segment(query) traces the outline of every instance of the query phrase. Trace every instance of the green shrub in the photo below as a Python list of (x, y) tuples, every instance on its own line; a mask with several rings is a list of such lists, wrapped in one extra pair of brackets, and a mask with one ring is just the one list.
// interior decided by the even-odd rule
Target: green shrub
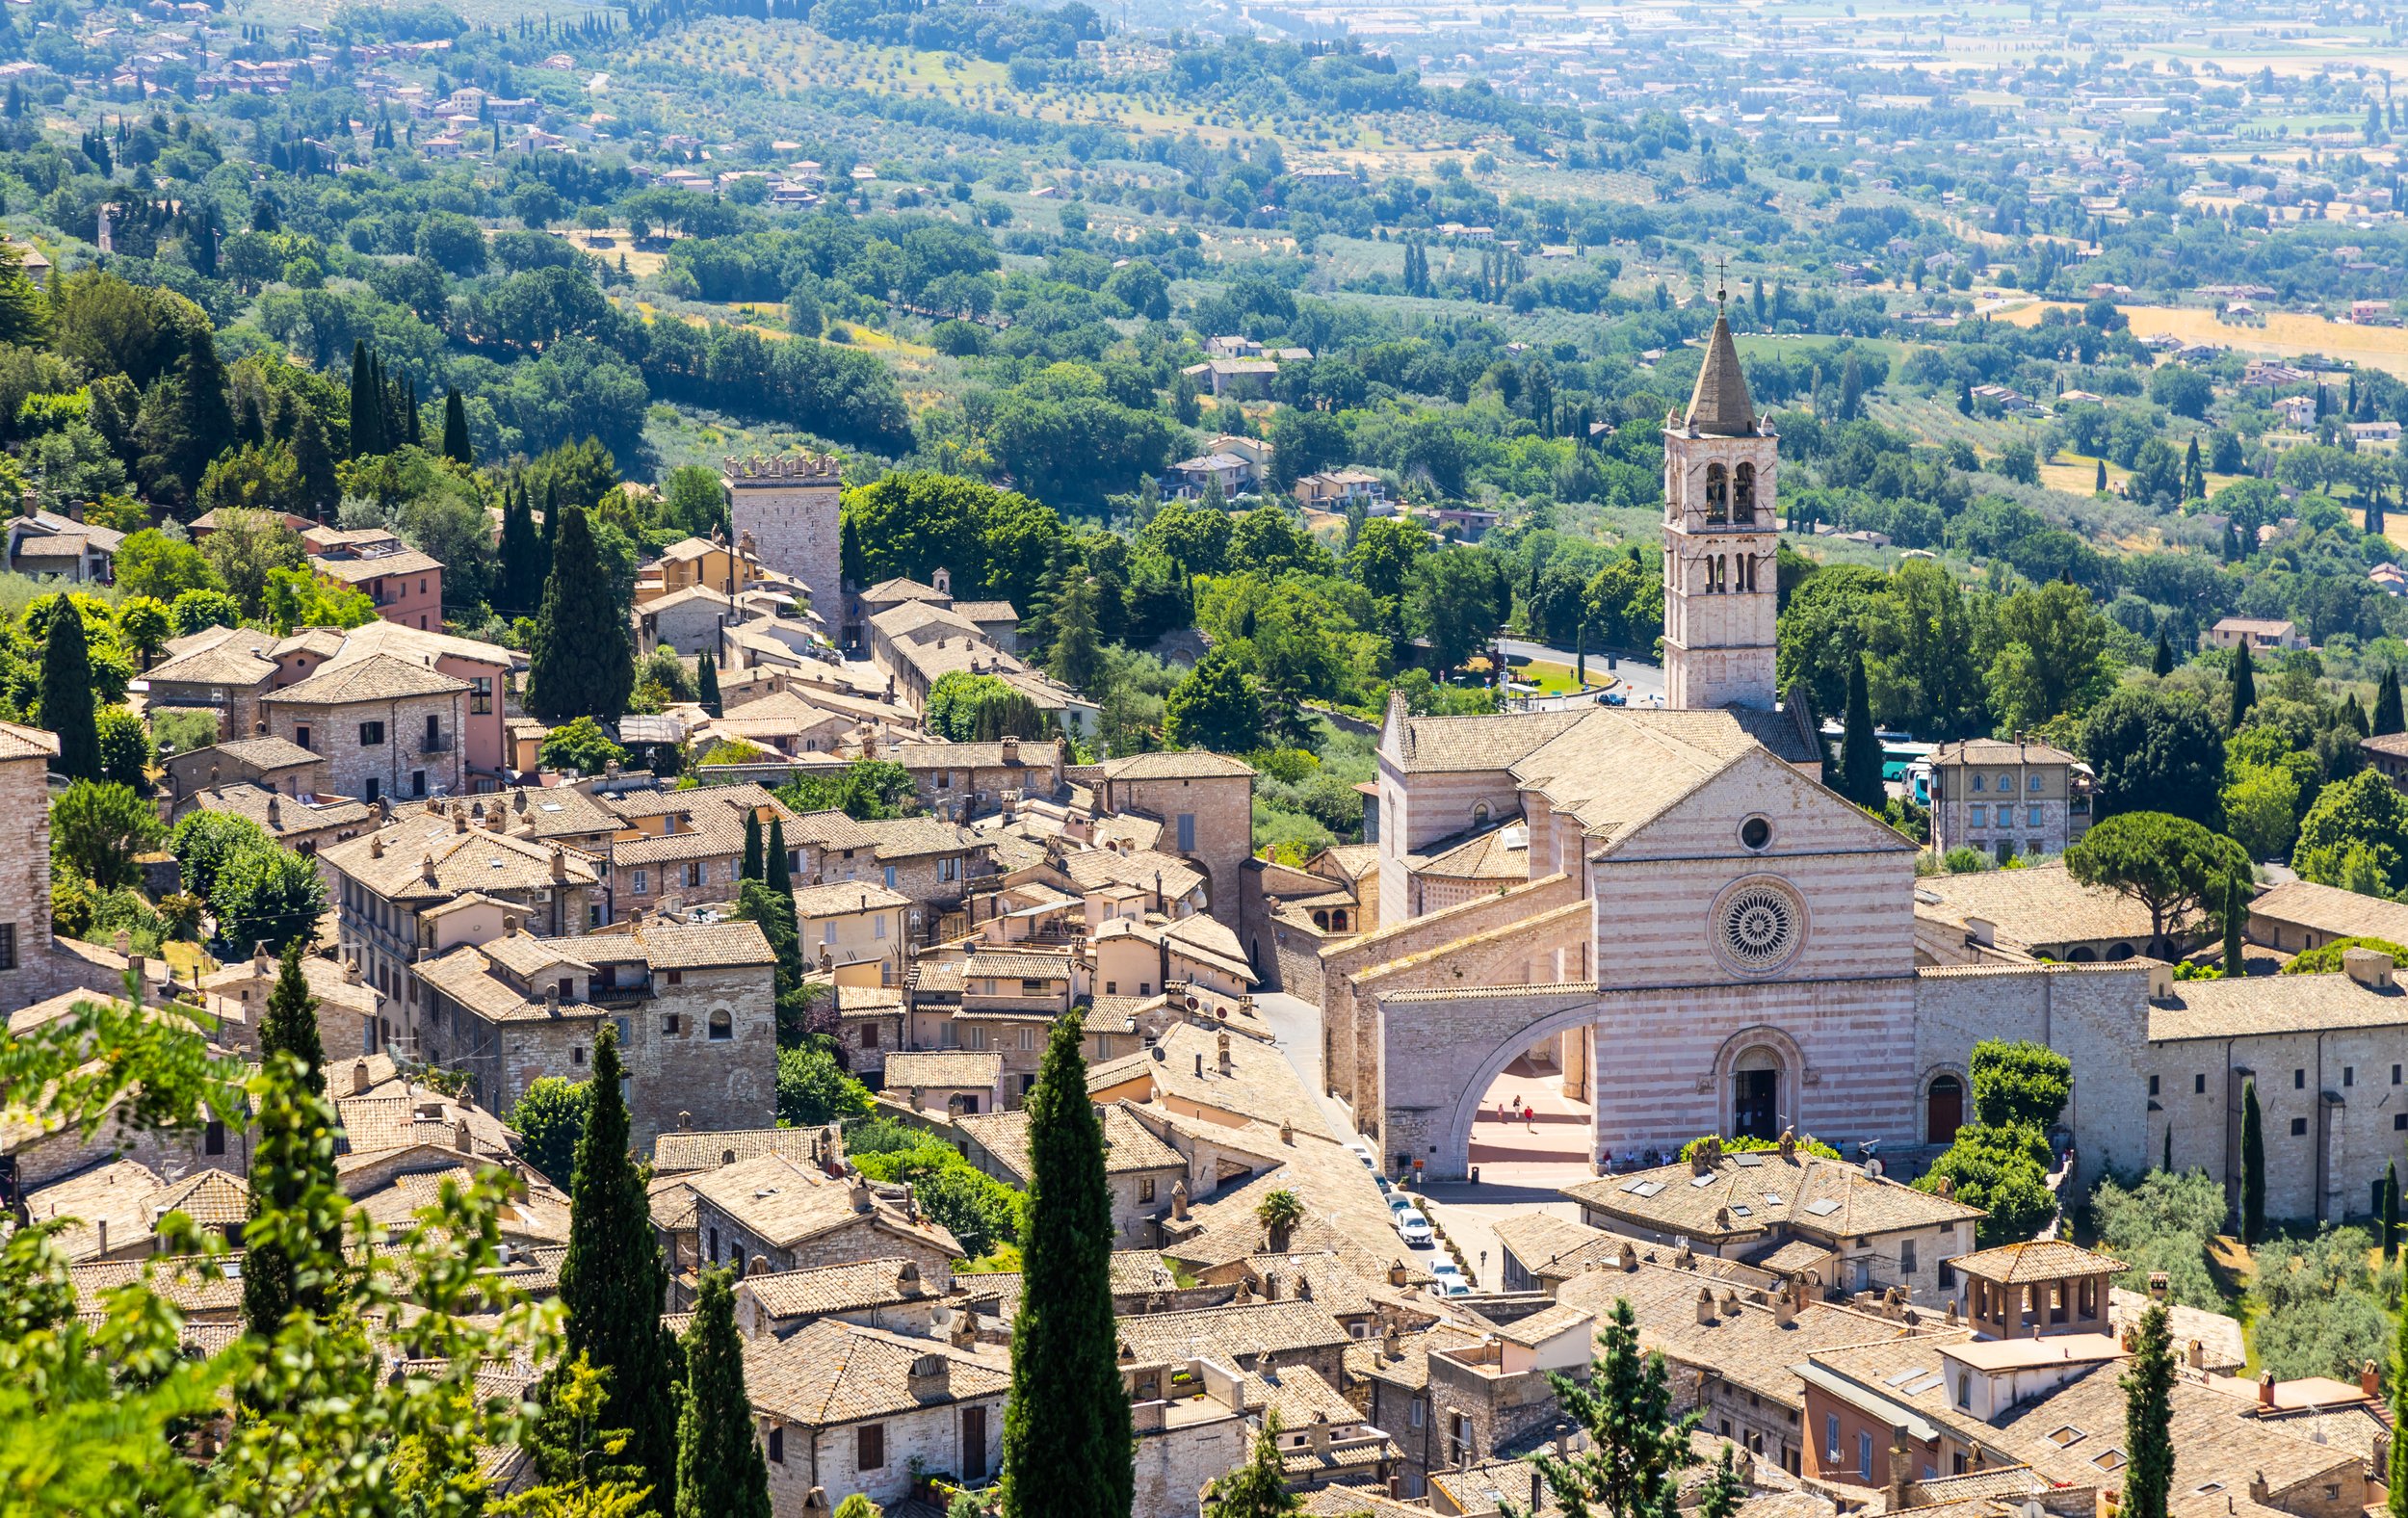
[(2349, 949), (2362, 948), (2377, 950), (2392, 955), (2395, 965), (2408, 964), (2408, 948), (2395, 942), (2369, 936), (2340, 938), (2319, 948), (2303, 953), (2284, 965), (2279, 974), (2294, 975), (2340, 973), (2343, 967), (2343, 955)]

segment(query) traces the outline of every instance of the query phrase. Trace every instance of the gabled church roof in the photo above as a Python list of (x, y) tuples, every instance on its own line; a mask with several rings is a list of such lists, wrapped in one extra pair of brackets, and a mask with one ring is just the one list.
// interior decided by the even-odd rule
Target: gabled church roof
[(1757, 419), (1740, 359), (1725, 318), (1718, 312), (1698, 375), (1686, 417), (1686, 425), (1694, 432), (1720, 436), (1751, 436), (1757, 434)]

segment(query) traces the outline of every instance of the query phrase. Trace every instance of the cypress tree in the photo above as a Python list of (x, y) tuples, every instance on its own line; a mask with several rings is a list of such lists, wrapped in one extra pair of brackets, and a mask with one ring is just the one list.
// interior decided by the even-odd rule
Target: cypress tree
[(46, 632), (40, 682), (40, 720), (58, 738), (60, 752), (50, 760), (51, 771), (72, 779), (99, 779), (101, 771), (89, 648), (81, 615), (70, 595), (62, 592), (53, 602)]
[(406, 442), (413, 446), (423, 445), (421, 410), (414, 377), (406, 383), (404, 413)]
[(1882, 750), (1870, 711), (1868, 689), (1863, 658), (1860, 652), (1851, 663), (1847, 685), (1840, 793), (1847, 799), (1868, 810), (1880, 811), (1886, 798), (1882, 776)]
[[(332, 1126), (322, 1099), (324, 1054), (316, 1014), (318, 1004), (307, 988), (297, 941), (286, 948), (259, 1032), (262, 1061), (279, 1064), (291, 1078), (272, 1081), (261, 1116), (261, 1138), (250, 1174), (251, 1217), (270, 1211), (287, 1218), (308, 1210), (311, 1196), (337, 1197)], [(265, 1340), (274, 1338), (292, 1312), (323, 1313), (335, 1286), (322, 1268), (293, 1258), (285, 1243), (269, 1237), (249, 1238), (242, 1286), (246, 1332)], [(339, 1206), (312, 1219), (319, 1260), (339, 1259), (343, 1214)], [(303, 1110), (315, 1101), (317, 1113)]]
[(2244, 951), (2245, 929), (2248, 919), (2249, 893), (2244, 882), (2237, 877), (2228, 884), (2223, 913), (2224, 923), (2222, 960), (2224, 974), (2232, 979), (2246, 976)]
[(699, 657), (697, 673), (698, 702), (711, 717), (723, 717), (723, 704), (714, 656), (706, 650)]
[(497, 552), (500, 583), (501, 611), (522, 615), (536, 607), (542, 592), (542, 577), (538, 564), (541, 549), (523, 484), (506, 486), (502, 531)]
[(2170, 1121), (2164, 1133), (2160, 1168), (2170, 1174), (2173, 1170), (2172, 1158), (2172, 1139), (2173, 1126)]
[(2264, 1213), (2265, 1166), (2262, 1112), (2253, 1077), (2244, 1081), (2241, 1139), (2242, 1176), (2241, 1219), (2243, 1243), (2254, 1245), (2263, 1232)]
[(2161, 628), (2158, 634), (2152, 670), (2158, 677), (2162, 678), (2169, 674), (2175, 666), (2168, 635)]
[(2399, 1247), (2398, 1232), (2399, 1218), (2399, 1188), (2396, 1160), (2387, 1163), (2382, 1209), (2383, 1253), (2387, 1261), (2396, 1259)]
[(731, 1269), (708, 1269), (702, 1274), (694, 1320), (683, 1341), (686, 1390), (678, 1419), (676, 1518), (769, 1518), (772, 1511), (765, 1458), (753, 1436), (751, 1409), (745, 1388), (742, 1341), (734, 1323)]
[[(556, 481), (547, 479), (544, 499), (541, 537), (547, 556), (557, 556), (561, 517)], [(549, 574), (549, 563), (547, 558), (546, 573)]]
[(1086, 1091), (1082, 1046), (1084, 1011), (1076, 1009), (1056, 1023), (1036, 1084), (1027, 1098), (1030, 1178), (1023, 1241), (1024, 1289), (1013, 1330), (1011, 1394), (1006, 1409), (1004, 1433), (1005, 1518), (1125, 1518), (1134, 1503), (1133, 1424), (1116, 1365), (1117, 1335), (1111, 1290), (1112, 1201), (1105, 1174), (1103, 1134)]
[(757, 812), (748, 810), (746, 819), (745, 843), (740, 880), (763, 879), (763, 836)]
[(2380, 681), (2370, 723), (2372, 734), (2379, 735), (2397, 734), (2408, 728), (2408, 720), (2404, 720), (2401, 685), (2397, 669), (2388, 667)]
[(447, 389), (442, 448), (444, 456), (464, 465), (473, 465), (474, 460), (464, 410), (463, 397), (456, 385)]
[(2132, 1361), (2120, 1382), (2126, 1394), (2126, 1459), (2122, 1511), (2126, 1518), (2166, 1518), (2168, 1497), (2176, 1460), (2170, 1430), (2171, 1390), (2177, 1375), (2168, 1310), (2163, 1303), (2152, 1303), (2143, 1313), (2135, 1328)]
[(2245, 637), (2236, 645), (2231, 671), (2231, 700), (2227, 726), (2236, 733), (2242, 726), (2245, 717), (2257, 700), (2254, 678), (2254, 665), (2249, 642)]
[(290, 444), (305, 505), (312, 515), (322, 518), (340, 499), (340, 485), (335, 470), (336, 459), (323, 424), (314, 407), (304, 404), (298, 406)]
[(363, 339), (354, 343), (350, 392), (350, 442), (352, 457), (371, 457), (383, 452), (380, 403), (371, 356)]
[(782, 826), (782, 816), (772, 816), (765, 844), (763, 878), (771, 889), (791, 900), (794, 894), (789, 858)]
[(2105, 459), (2103, 456), (2097, 462), (2094, 478), (2094, 493), (2103, 495), (2107, 493), (2108, 488), (2108, 480)]
[[(2395, 1430), (2408, 1425), (2408, 1312), (2399, 1318), (2390, 1377), (2389, 1400), (2392, 1426)], [(2390, 1518), (2408, 1518), (2408, 1438), (2395, 1436), (2391, 1440), (2388, 1468), (2387, 1509)]]
[(559, 1296), (564, 1312), (563, 1351), (555, 1377), (581, 1354), (595, 1368), (608, 1373), (605, 1402), (594, 1427), (628, 1431), (619, 1458), (652, 1487), (645, 1510), (659, 1514), (673, 1513), (677, 1461), (674, 1341), (660, 1322), (667, 1277), (652, 1224), (643, 1175), (629, 1155), (629, 1118), (619, 1086), (623, 1072), (613, 1024), (605, 1018), (597, 1027), (593, 1055), (591, 1102), (576, 1152), (569, 1244), (560, 1267)]
[(552, 568), (545, 584), (531, 658), (528, 706), (535, 715), (556, 724), (586, 715), (614, 722), (624, 713), (635, 683), (628, 624), (614, 599), (584, 510), (573, 508), (566, 512)]

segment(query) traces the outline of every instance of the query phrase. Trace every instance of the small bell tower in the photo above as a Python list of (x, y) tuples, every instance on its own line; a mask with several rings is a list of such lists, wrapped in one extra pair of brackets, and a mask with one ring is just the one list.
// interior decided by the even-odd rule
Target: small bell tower
[(1774, 509), (1778, 438), (1755, 411), (1723, 309), (1728, 294), (1717, 288), (1717, 315), (1686, 415), (1668, 412), (1664, 429), (1664, 665), (1667, 707), (1704, 711), (1731, 706), (1771, 711), (1776, 705), (1777, 523)]

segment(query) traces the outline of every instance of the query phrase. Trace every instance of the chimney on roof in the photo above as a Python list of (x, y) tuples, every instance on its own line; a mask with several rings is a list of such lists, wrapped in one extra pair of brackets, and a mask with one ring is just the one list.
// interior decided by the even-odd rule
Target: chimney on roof
[(558, 984), (546, 985), (544, 996), (547, 1015), (554, 1018), (558, 1017), (560, 1013), (561, 999)]
[(1638, 1267), (1638, 1260), (1634, 1244), (1626, 1240), (1620, 1245), (1617, 1261), (1618, 1268), (1625, 1272), (1635, 1272)]
[(2370, 1402), (2381, 1399), (2381, 1374), (2376, 1361), (2369, 1357), (2363, 1364), (2359, 1379), (2361, 1392)]
[(874, 1203), (872, 1193), (866, 1178), (856, 1174), (853, 1178), (849, 1193), (849, 1200), (853, 1211), (857, 1214), (866, 1214), (872, 1211)]
[(98, 1257), (105, 1259), (109, 1252), (108, 1231), (109, 1225), (106, 1217), (96, 1221)]
[(1327, 1418), (1323, 1411), (1316, 1409), (1309, 1426), (1308, 1435), (1310, 1447), (1316, 1457), (1325, 1459), (1330, 1453), (1331, 1439)]
[(281, 832), (281, 819), (280, 798), (276, 793), (270, 792), (267, 802), (266, 819), (269, 830)]
[(264, 975), (268, 973), (272, 960), (264, 940), (256, 940), (254, 945), (253, 969), (255, 974)]
[(1283, 1144), (1293, 1146), (1295, 1139), (1294, 1132), (1291, 1120), (1283, 1118), (1280, 1125), (1280, 1139)]
[(375, 858), (381, 858), (384, 852), (384, 845), (381, 836), (372, 834), (370, 841), (370, 857)]
[(1185, 1220), (1188, 1217), (1190, 1198), (1188, 1190), (1184, 1179), (1175, 1180), (1170, 1194), (1171, 1215), (1174, 1220)]
[(352, 1068), (352, 1086), (353, 1094), (362, 1094), (370, 1089), (372, 1083), (370, 1068), (364, 1057), (353, 1060)]
[(474, 1154), (473, 1134), (469, 1120), (463, 1114), (457, 1122), (455, 1132), (455, 1145), (459, 1152)]
[(2390, 955), (2375, 949), (2353, 948), (2344, 950), (2343, 956), (2344, 973), (2360, 984), (2373, 990), (2390, 990), (2395, 982), (2395, 964)]
[(2276, 1379), (2272, 1372), (2268, 1370), (2262, 1373), (2258, 1387), (2258, 1399), (2261, 1408), (2270, 1410), (2274, 1408), (2276, 1401)]
[(422, 853), (421, 876), (430, 884), (435, 883), (437, 877), (434, 857), (430, 850)]
[(1790, 1293), (1786, 1290), (1778, 1290), (1772, 1295), (1771, 1303), (1774, 1323), (1777, 1327), (1788, 1328), (1794, 1322), (1796, 1308)]
[(1796, 1140), (1793, 1129), (1785, 1128), (1778, 1140), (1778, 1149), (1780, 1157), (1784, 1162), (1794, 1162), (1796, 1151)]
[(469, 828), (470, 820), (466, 808), (453, 808), (450, 815), (453, 823), (453, 830), (457, 833), (465, 833)]
[[(1392, 1318), (1384, 1322), (1381, 1339), (1381, 1357), (1386, 1360), (1396, 1360), (1401, 1358), (1400, 1331), (1396, 1322)], [(1393, 1273), (1401, 1274), (1401, 1267), (1398, 1267)]]
[(930, 1352), (916, 1356), (911, 1363), (907, 1375), (907, 1392), (916, 1400), (931, 1400), (945, 1399), (950, 1393), (950, 1357), (941, 1352)]
[(1695, 1303), (1696, 1321), (1702, 1325), (1714, 1325), (1717, 1322), (1716, 1304), (1711, 1287), (1700, 1286)]
[(2148, 1295), (2154, 1300), (2162, 1302), (2168, 1300), (2170, 1293), (2170, 1277), (2168, 1272), (2161, 1270), (2155, 1270), (2150, 1272), (2148, 1280)]
[(342, 969), (342, 979), (346, 984), (356, 985), (361, 983), (362, 977), (358, 961), (354, 958), (343, 960)]
[(556, 882), (564, 881), (566, 877), (566, 863), (564, 851), (558, 843), (551, 846), (549, 857), (550, 875)]
[(504, 937), (515, 937), (519, 929), (519, 920), (513, 915), (506, 915), (503, 920)]
[(1905, 1445), (1908, 1437), (1906, 1428), (1898, 1427), (1893, 1430), (1893, 1441), (1889, 1451), (1889, 1479), (1888, 1482), (1889, 1511), (1896, 1512), (1912, 1505), (1908, 1494), (1912, 1479), (1911, 1457)]
[(112, 944), (115, 951), (120, 956), (130, 955), (132, 944), (130, 930), (120, 929), (113, 934)]
[(1001, 741), (1002, 760), (1005, 765), (1016, 765), (1018, 761), (1019, 739), (1014, 735), (1007, 735)]
[(1942, 1175), (1937, 1182), (1937, 1194), (1944, 1199), (1952, 1198), (1953, 1189), (1953, 1180), (1951, 1176)]
[(690, 1111), (680, 1111), (677, 1116), (677, 1125), (680, 1132), (692, 1132), (693, 1122), (693, 1117)]
[(1217, 1034), (1217, 1048), (1218, 1070), (1223, 1077), (1234, 1074), (1233, 1059), (1230, 1035), (1225, 1030)]
[(1407, 1269), (1400, 1258), (1393, 1261), (1388, 1272), (1388, 1280), (1391, 1287), (1400, 1288), (1405, 1285), (1409, 1277)]

